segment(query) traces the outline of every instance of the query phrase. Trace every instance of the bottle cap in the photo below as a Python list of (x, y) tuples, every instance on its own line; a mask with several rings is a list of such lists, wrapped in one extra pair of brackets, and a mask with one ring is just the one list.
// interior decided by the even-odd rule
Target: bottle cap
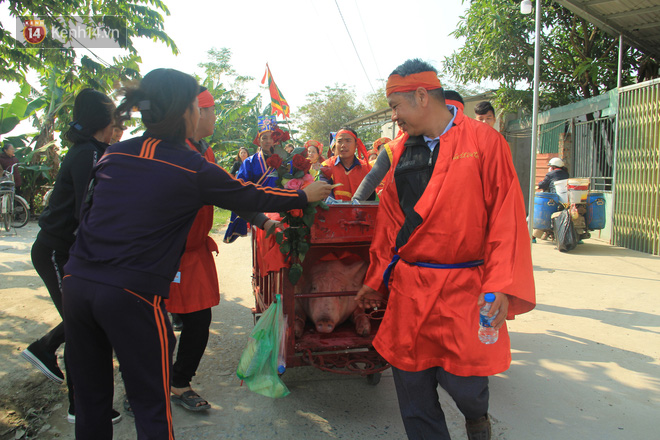
[(489, 303), (491, 303), (495, 301), (496, 297), (494, 293), (486, 293), (484, 297), (484, 300)]
[(286, 367), (283, 365), (279, 365), (278, 368), (278, 373), (280, 374), (284, 374), (285, 370), (286, 372)]

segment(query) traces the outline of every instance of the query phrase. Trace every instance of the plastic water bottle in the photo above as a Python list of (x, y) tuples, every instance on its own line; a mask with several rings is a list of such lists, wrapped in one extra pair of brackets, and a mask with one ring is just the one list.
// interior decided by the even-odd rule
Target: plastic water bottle
[(491, 293), (486, 293), (484, 297), (485, 303), (480, 310), (480, 315), (478, 335), (480, 341), (485, 344), (492, 344), (497, 342), (499, 330), (490, 325), (497, 315), (499, 311), (495, 313), (492, 317), (488, 317), (488, 314), (495, 299), (495, 294)]

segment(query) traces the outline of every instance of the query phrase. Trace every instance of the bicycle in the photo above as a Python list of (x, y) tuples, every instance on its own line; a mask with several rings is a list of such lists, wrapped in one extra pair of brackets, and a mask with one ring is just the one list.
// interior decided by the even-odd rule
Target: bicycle
[(15, 193), (15, 185), (13, 175), (14, 167), (18, 164), (14, 164), (9, 170), (5, 170), (0, 180), (0, 215), (5, 231), (10, 231), (11, 228), (19, 228), (25, 226), (29, 219), (29, 205), (25, 199)]

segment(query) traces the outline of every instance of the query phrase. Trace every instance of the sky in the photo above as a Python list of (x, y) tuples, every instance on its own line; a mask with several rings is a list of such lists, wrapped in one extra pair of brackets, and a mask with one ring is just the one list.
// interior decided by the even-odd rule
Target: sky
[[(249, 90), (257, 94), (267, 62), (276, 83), (294, 111), (305, 103), (306, 95), (337, 83), (353, 87), (360, 98), (378, 87), (381, 79), (385, 79), (394, 68), (409, 58), (420, 57), (441, 70), (443, 58), (460, 47), (461, 43), (448, 34), (454, 30), (465, 7), (460, 0), (288, 0), (280, 2), (258, 0), (223, 2), (205, 2), (205, 10), (196, 7), (191, 12), (190, 1), (168, 0), (167, 4), (171, 14), (165, 21), (165, 30), (174, 39), (181, 51), (180, 57), (174, 57), (166, 46), (148, 41), (140, 41), (137, 46), (144, 62), (143, 73), (158, 67), (170, 67), (201, 75), (203, 70), (196, 65), (207, 60), (206, 52), (212, 47), (228, 47), (232, 52), (232, 65), (238, 73), (256, 78), (249, 86)], [(352, 42), (342, 20), (342, 16), (352, 38)]]
[[(175, 57), (167, 46), (143, 38), (136, 40), (136, 46), (143, 61), (141, 71), (143, 75), (155, 68), (168, 67), (203, 76), (203, 70), (197, 64), (207, 61), (207, 51), (212, 48), (229, 48), (232, 53), (231, 63), (238, 74), (255, 78), (247, 86), (248, 98), (261, 92), (264, 105), (269, 102), (267, 91), (260, 83), (268, 63), (276, 83), (291, 107), (293, 117), (298, 108), (305, 104), (307, 95), (337, 84), (353, 88), (360, 99), (377, 88), (393, 69), (407, 59), (418, 57), (429, 62), (442, 72), (442, 59), (461, 47), (462, 42), (449, 35), (455, 28), (467, 5), (460, 0), (354, 0), (216, 1), (164, 0), (171, 14), (165, 17), (165, 31), (176, 43), (181, 53)], [(7, 30), (16, 28), (8, 15), (6, 4), (0, 3), (0, 20)], [(119, 53), (119, 49), (95, 49), (95, 54), (108, 61)], [(4, 103), (12, 93), (6, 83), (1, 83)], [(352, 38), (347, 33), (344, 20)]]

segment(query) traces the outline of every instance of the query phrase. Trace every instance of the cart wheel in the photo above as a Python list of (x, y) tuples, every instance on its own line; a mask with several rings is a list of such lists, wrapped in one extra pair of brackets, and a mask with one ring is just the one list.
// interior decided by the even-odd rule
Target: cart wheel
[(367, 378), (367, 383), (370, 385), (376, 385), (380, 382), (382, 374), (379, 372), (379, 373), (369, 374), (365, 377)]

